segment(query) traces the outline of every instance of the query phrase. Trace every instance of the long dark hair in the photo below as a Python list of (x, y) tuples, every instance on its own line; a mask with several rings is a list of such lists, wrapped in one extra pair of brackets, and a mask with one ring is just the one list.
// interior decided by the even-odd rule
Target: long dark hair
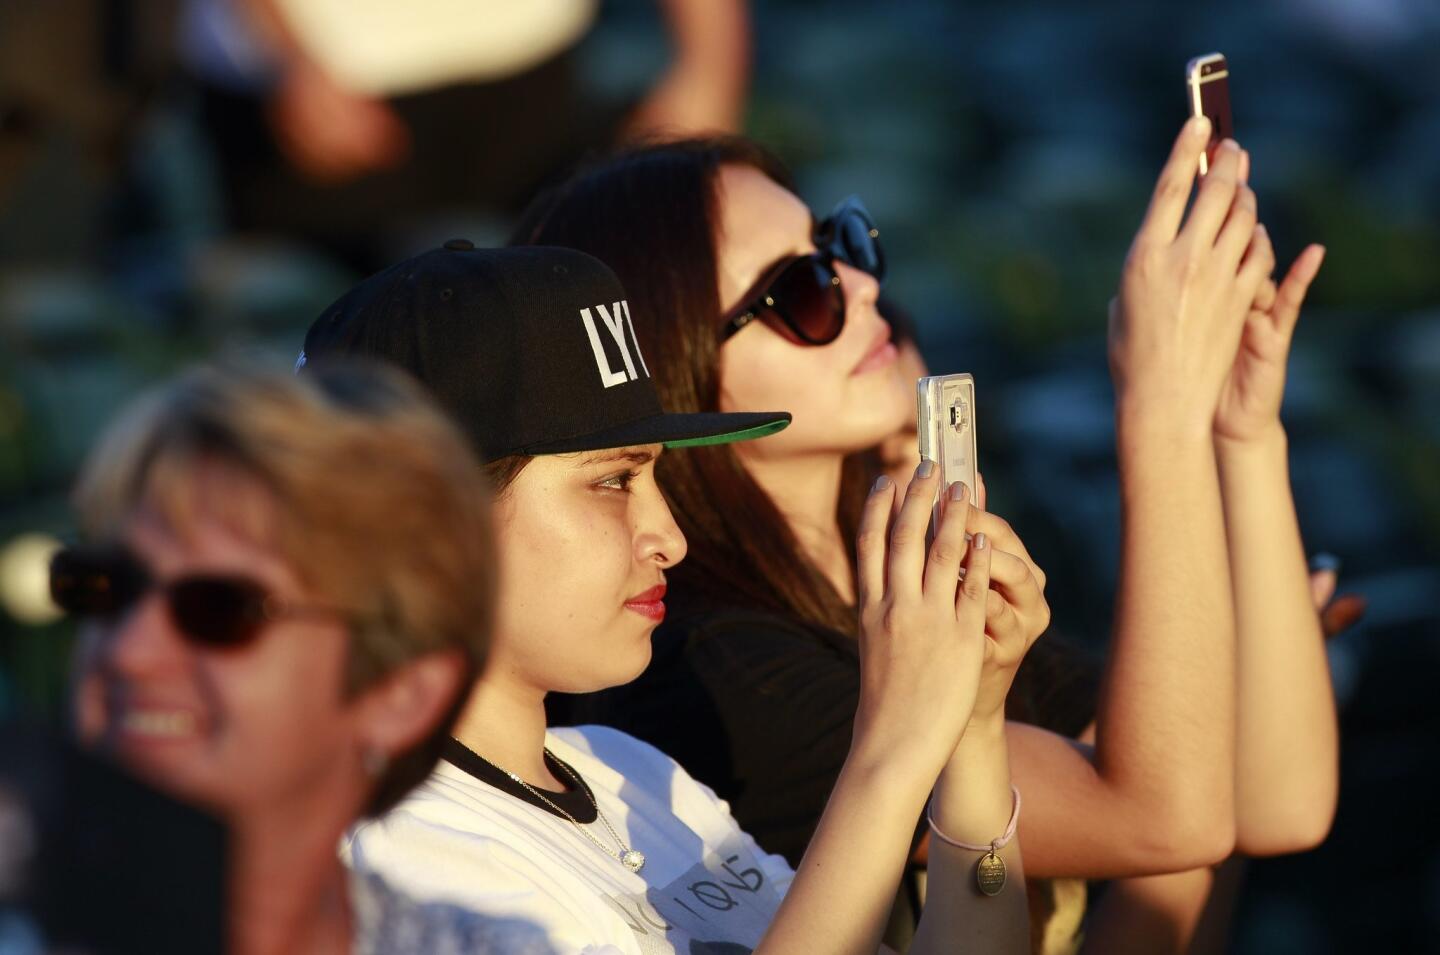
[[(556, 245), (579, 249), (600, 258), (618, 274), (630, 297), (636, 334), (651, 358), (649, 366), (665, 409), (676, 412), (719, 411), (719, 319), (721, 312), (715, 239), (718, 216), (717, 174), (723, 165), (750, 165), (789, 190), (792, 178), (778, 159), (753, 142), (735, 136), (686, 140), (632, 149), (596, 163), (538, 197), (526, 211), (511, 244)], [(770, 610), (851, 635), (856, 631), (854, 611), (805, 554), (775, 503), (751, 477), (730, 445), (693, 448), (663, 456), (656, 472), (679, 525), (693, 546), (688, 559), (670, 573), (676, 591), (719, 604)], [(837, 519), (845, 539), (853, 539), (868, 480), (876, 473), (864, 454), (847, 458)]]

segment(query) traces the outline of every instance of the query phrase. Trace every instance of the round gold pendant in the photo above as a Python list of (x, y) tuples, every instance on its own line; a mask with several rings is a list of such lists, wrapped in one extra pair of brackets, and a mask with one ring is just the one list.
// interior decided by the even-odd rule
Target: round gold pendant
[(631, 849), (626, 851), (620, 856), (620, 862), (632, 871), (638, 873), (644, 865), (646, 860), (644, 854), (637, 850)]
[(979, 890), (987, 896), (994, 896), (1000, 894), (1006, 883), (1006, 868), (1004, 862), (992, 851), (980, 859), (976, 869), (976, 879)]

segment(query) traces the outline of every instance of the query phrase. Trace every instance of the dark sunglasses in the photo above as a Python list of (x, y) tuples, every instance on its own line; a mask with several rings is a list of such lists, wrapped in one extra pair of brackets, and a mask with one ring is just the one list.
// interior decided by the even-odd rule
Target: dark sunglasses
[(843, 288), (833, 263), (838, 260), (884, 281), (885, 261), (878, 239), (879, 231), (859, 198), (852, 196), (842, 201), (829, 217), (817, 224), (814, 234), (817, 252), (783, 259), (763, 275), (754, 294), (746, 298), (743, 304), (726, 316), (721, 335), (722, 343), (758, 317), (796, 344), (824, 345), (834, 341), (844, 328), (845, 306)]
[(245, 576), (214, 574), (192, 574), (157, 582), (147, 567), (128, 549), (115, 545), (64, 548), (55, 555), (50, 564), (50, 592), (56, 605), (73, 616), (115, 621), (153, 589), (160, 591), (174, 626), (192, 644), (209, 647), (238, 647), (252, 642), (267, 625), (281, 619), (302, 616), (337, 616), (338, 610), (287, 603), (271, 594), (265, 586)]

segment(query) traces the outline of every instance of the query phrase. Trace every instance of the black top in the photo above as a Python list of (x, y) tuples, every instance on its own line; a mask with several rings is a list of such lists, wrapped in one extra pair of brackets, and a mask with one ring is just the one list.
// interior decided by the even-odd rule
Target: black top
[(782, 616), (750, 610), (721, 608), (682, 613), (658, 627), (652, 638), (653, 660), (643, 675), (631, 684), (595, 694), (555, 698), (549, 703), (552, 724), (597, 723), (618, 728), (656, 746), (729, 803), (736, 820), (765, 850), (783, 855), (794, 866), (798, 866), (849, 751), (860, 686), (858, 648), (853, 638)]
[[(203, 955), (225, 951), (230, 831), (221, 820), (169, 797), (40, 725), (0, 720), (0, 800), (8, 823), (0, 854), (24, 863), (5, 867), (13, 881), (0, 890), (0, 920), (5, 923), (4, 937), (24, 940), (3, 950)], [(24, 850), (6, 841), (10, 832), (23, 833)]]
[(442, 754), (443, 759), (472, 776), (504, 792), (560, 818), (565, 818), (564, 814), (556, 811), (556, 805), (572, 816), (575, 822), (588, 825), (597, 819), (598, 809), (592, 793), (577, 772), (546, 750), (543, 757), (547, 766), (555, 777), (563, 782), (574, 780), (580, 784), (561, 792), (538, 790), (555, 805), (549, 805), (532, 791), (517, 783), (505, 772), (452, 737), (446, 741)]

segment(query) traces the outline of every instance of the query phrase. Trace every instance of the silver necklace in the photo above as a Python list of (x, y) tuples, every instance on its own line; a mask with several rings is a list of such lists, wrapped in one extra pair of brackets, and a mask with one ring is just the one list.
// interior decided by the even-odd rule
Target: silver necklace
[[(576, 771), (544, 748), (544, 754), (564, 771), (588, 797), (595, 809), (598, 818), (619, 846), (618, 861), (631, 871), (638, 873), (647, 861), (643, 853), (626, 845), (598, 805), (598, 801)], [(572, 815), (541, 792), (514, 773), (496, 766), (505, 775), (570, 821), (578, 831), (593, 843), (608, 857), (614, 857), (612, 850), (595, 837), (591, 832)]]

